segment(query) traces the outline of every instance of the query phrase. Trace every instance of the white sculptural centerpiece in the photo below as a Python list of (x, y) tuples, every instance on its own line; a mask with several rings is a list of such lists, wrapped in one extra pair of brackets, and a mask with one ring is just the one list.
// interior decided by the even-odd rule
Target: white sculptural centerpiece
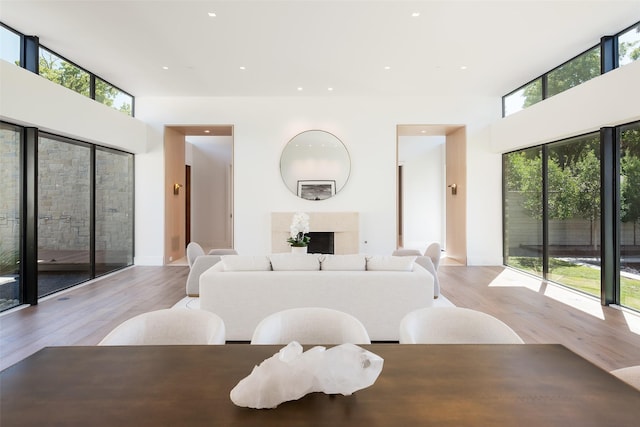
[(312, 392), (323, 392), (327, 394), (336, 394), (349, 395), (358, 390), (371, 386), (376, 380), (382, 369), (384, 360), (377, 355), (354, 344), (343, 344), (327, 349), (321, 346), (316, 346), (304, 352), (299, 342), (293, 341), (252, 370), (251, 374), (240, 381), (230, 392), (230, 399), (238, 406), (260, 409), (273, 408), (284, 402), (298, 399)]

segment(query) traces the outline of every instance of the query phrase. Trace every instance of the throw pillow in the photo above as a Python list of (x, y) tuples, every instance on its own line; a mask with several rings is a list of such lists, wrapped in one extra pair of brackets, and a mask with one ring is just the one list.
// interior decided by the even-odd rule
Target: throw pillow
[(304, 254), (282, 253), (278, 254), (272, 254), (270, 257), (272, 267), (274, 271), (316, 271), (320, 269), (320, 254)]
[(412, 271), (416, 256), (372, 256), (367, 258), (367, 262), (366, 266), (367, 270), (378, 271)]
[(351, 254), (349, 255), (325, 255), (321, 260), (321, 270), (342, 271), (362, 271), (366, 270), (366, 257), (361, 254)]
[(265, 256), (230, 255), (222, 255), (221, 260), (224, 271), (271, 271), (271, 264), (269, 258)]

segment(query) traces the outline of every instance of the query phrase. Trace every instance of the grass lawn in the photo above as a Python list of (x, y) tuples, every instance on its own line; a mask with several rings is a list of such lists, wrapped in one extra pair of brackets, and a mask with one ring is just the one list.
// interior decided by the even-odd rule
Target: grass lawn
[[(598, 267), (579, 264), (557, 259), (551, 258), (548, 279), (552, 281), (600, 298), (600, 270)], [(640, 280), (636, 280), (625, 277), (621, 277), (621, 303), (624, 305), (634, 309), (640, 310)], [(508, 261), (508, 265), (515, 268), (520, 269), (538, 276), (542, 276), (541, 258), (517, 257), (510, 257)]]

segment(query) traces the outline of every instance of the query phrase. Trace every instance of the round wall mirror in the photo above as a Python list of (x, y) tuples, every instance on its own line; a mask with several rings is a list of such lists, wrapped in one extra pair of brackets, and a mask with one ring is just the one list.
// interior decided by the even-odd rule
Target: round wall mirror
[(324, 200), (333, 196), (343, 188), (349, 178), (350, 170), (350, 159), (348, 151), (340, 139), (328, 132), (319, 130), (310, 130), (301, 133), (292, 138), (287, 144), (282, 153), (280, 163), (281, 176), (288, 189), (297, 196), (309, 200)]

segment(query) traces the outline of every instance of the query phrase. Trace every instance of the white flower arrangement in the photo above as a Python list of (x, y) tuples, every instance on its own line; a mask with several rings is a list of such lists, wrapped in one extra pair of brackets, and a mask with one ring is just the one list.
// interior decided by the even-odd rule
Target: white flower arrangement
[(299, 212), (294, 214), (290, 228), (290, 238), (287, 239), (287, 241), (291, 246), (296, 247), (306, 247), (311, 239), (306, 235), (309, 231), (309, 217), (307, 213)]

